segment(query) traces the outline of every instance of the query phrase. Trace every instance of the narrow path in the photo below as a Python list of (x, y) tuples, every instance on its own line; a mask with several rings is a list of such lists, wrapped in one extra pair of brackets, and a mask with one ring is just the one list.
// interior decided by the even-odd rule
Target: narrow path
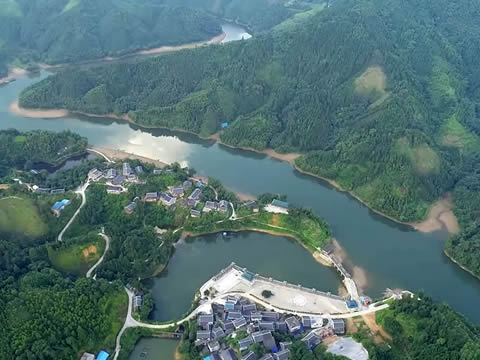
[[(87, 278), (90, 278), (95, 269), (103, 262), (105, 256), (109, 249), (110, 245), (110, 238), (104, 233), (104, 229), (102, 229), (102, 233), (101, 231), (98, 235), (103, 237), (105, 241), (106, 244), (104, 252), (100, 259), (89, 269), (86, 275)], [(94, 279), (96, 279), (96, 276), (94, 276)]]
[(109, 163), (115, 163), (115, 161), (114, 161), (108, 157), (103, 153), (95, 149), (91, 148), (87, 148), (87, 150), (88, 152), (92, 152), (101, 156)]
[(76, 194), (80, 194), (82, 198), (82, 202), (81, 204), (72, 217), (63, 229), (58, 236), (57, 240), (62, 242), (64, 233), (66, 232), (80, 212), (86, 203), (86, 196), (85, 194), (86, 190), (90, 184), (89, 180), (87, 180), (85, 184), (80, 187), (77, 191), (75, 191)]

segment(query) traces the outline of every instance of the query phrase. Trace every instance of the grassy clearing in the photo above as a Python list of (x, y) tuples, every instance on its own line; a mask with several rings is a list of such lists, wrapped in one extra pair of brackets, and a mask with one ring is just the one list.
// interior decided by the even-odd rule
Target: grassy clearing
[(367, 96), (374, 94), (379, 94), (379, 98), (380, 97), (384, 96), (386, 87), (386, 76), (381, 67), (377, 66), (373, 66), (366, 69), (366, 71), (358, 77), (355, 81), (355, 91), (358, 95)]
[(462, 153), (470, 153), (480, 149), (480, 139), (474, 134), (464, 127), (458, 120), (457, 115), (452, 115), (444, 124), (441, 129), (441, 143), (446, 146), (455, 147), (459, 148)]
[(106, 315), (109, 320), (105, 323), (111, 324), (109, 335), (104, 339), (99, 339), (97, 346), (97, 348), (105, 348), (111, 352), (114, 350), (116, 337), (118, 333), (123, 325), (127, 313), (128, 305), (128, 297), (125, 291), (122, 290), (107, 299), (107, 301), (103, 304), (99, 310), (99, 312)]
[(321, 4), (314, 4), (310, 10), (298, 13), (286, 20), (277, 25), (272, 29), (275, 31), (289, 31), (293, 29), (297, 26), (303, 24), (301, 23), (320, 12), (324, 10), (327, 4), (323, 3)]
[(0, 17), (21, 17), (24, 15), (23, 14), (20, 7), (16, 1), (14, 0), (0, 0)]
[(29, 237), (39, 237), (47, 233), (48, 229), (47, 225), (42, 221), (37, 208), (31, 200), (23, 198), (10, 197), (12, 198), (6, 198), (0, 199), (0, 232), (13, 233), (22, 233)]
[(402, 138), (397, 141), (396, 147), (396, 151), (400, 154), (407, 156), (416, 170), (420, 175), (425, 175), (433, 173), (438, 173), (440, 169), (440, 159), (437, 153), (428, 145), (424, 143), (414, 147), (411, 146), (409, 142), (406, 138)]
[(311, 217), (304, 214), (297, 210), (291, 210), (289, 215), (281, 214), (275, 214), (262, 212), (245, 217), (236, 221), (226, 221), (215, 225), (217, 231), (240, 230), (264, 230), (268, 232), (290, 235), (296, 239), (307, 248), (313, 252), (323, 247), (330, 242), (330, 231), (327, 224), (320, 219), (315, 217)]
[(96, 263), (103, 253), (105, 248), (105, 241), (99, 236), (90, 236), (83, 240), (71, 240), (63, 247), (56, 249), (49, 247), (48, 252), (49, 258), (52, 264), (56, 269), (65, 273), (72, 274), (78, 276), (84, 276), (90, 267)]

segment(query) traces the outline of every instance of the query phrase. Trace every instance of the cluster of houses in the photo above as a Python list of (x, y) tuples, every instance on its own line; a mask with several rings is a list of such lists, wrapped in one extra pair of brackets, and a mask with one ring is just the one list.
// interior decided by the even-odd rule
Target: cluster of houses
[[(300, 317), (268, 311), (262, 311), (253, 303), (244, 298), (235, 296), (228, 296), (224, 304), (212, 304), (212, 314), (200, 314), (197, 319), (198, 327), (195, 345), (203, 347), (204, 360), (239, 360), (237, 354), (241, 353), (241, 360), (290, 360), (290, 350), (291, 342), (277, 342), (273, 334), (277, 332), (287, 334), (304, 342), (311, 351), (327, 337), (345, 334), (345, 324), (343, 319), (323, 319), (307, 316)], [(229, 336), (237, 338), (239, 330), (245, 330), (241, 332), (248, 335), (238, 340), (238, 352), (231, 348), (222, 340)], [(265, 355), (260, 358), (252, 351), (253, 344), (259, 344), (264, 347)]]
[(123, 190), (122, 185), (126, 182), (134, 183), (138, 181), (138, 176), (144, 173), (144, 170), (142, 166), (138, 166), (133, 169), (129, 163), (125, 162), (122, 166), (122, 170), (120, 174), (115, 168), (110, 168), (104, 171), (101, 171), (95, 168), (90, 170), (88, 174), (89, 180), (95, 182), (105, 179), (107, 180), (107, 192), (113, 194), (120, 194)]
[(64, 188), (50, 189), (52, 188), (42, 188), (36, 185), (34, 185), (30, 187), (30, 190), (36, 194), (47, 195), (53, 195), (62, 194), (66, 192)]
[[(206, 213), (214, 211), (218, 211), (224, 213), (228, 213), (229, 204), (227, 200), (215, 201), (206, 201), (203, 207), (202, 211), (196, 209), (195, 209), (201, 201), (202, 195), (202, 189), (206, 184), (198, 180), (194, 182), (187, 180), (176, 186), (170, 186), (166, 192), (154, 192), (146, 193), (143, 199), (144, 202), (149, 203), (155, 203), (159, 202), (167, 207), (178, 206), (191, 208), (190, 213), (191, 217), (201, 217), (202, 212)], [(133, 213), (136, 208), (136, 203), (134, 201), (125, 207), (125, 211), (129, 214)], [(189, 196), (185, 197), (188, 192)]]

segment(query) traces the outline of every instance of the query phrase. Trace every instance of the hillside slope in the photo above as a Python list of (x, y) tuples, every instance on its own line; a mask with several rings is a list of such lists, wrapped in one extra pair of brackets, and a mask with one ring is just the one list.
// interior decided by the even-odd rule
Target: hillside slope
[(139, 125), (173, 127), (208, 135), (218, 132), (223, 121), (231, 124), (221, 135), (222, 141), (233, 145), (260, 149), (271, 148), (284, 152), (300, 151), (306, 154), (296, 162), (303, 169), (337, 181), (341, 186), (365, 200), (370, 206), (402, 221), (412, 221), (424, 218), (430, 205), (447, 192), (453, 191), (457, 214), (463, 227), (470, 230), (452, 239), (448, 245), (450, 255), (480, 275), (479, 249), (480, 245), (478, 204), (464, 201), (480, 182), (474, 159), (480, 150), (480, 123), (478, 119), (480, 66), (475, 58), (480, 51), (480, 4), (466, 0), (456, 2), (417, 0), (342, 0), (305, 19), (301, 26), (295, 26), (291, 31), (273, 32), (243, 42), (175, 54), (134, 64), (120, 64), (101, 68), (65, 72), (46, 79), (23, 92), (20, 100), (23, 107), (62, 108), (98, 113), (127, 113)]
[(133, 1), (129, 0), (41, 0), (2, 0), (0, 5), (8, 1), (9, 7), (0, 9), (0, 62), (10, 61), (16, 59), (22, 63), (37, 62), (44, 62), (52, 64), (100, 58), (106, 56), (115, 56), (141, 49), (165, 45), (176, 45), (209, 39), (221, 33), (221, 28), (217, 19), (203, 12), (183, 7), (170, 7), (158, 5), (158, 1), (148, 0)]

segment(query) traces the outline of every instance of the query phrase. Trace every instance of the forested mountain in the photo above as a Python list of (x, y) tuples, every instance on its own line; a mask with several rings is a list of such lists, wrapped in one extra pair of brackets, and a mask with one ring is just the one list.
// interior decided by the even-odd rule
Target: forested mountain
[(165, 45), (175, 45), (205, 40), (209, 39), (221, 33), (220, 21), (205, 12), (178, 6), (162, 6), (160, 1), (149, 0), (5, 0), (0, 2), (0, 65), (3, 59), (3, 73), (7, 62), (17, 61), (24, 64), (42, 62), (53, 64), (100, 58), (107, 56), (116, 56), (137, 50)]
[(205, 0), (201, 1), (195, 0), (157, 0), (163, 4), (171, 6), (183, 6), (194, 9), (202, 10), (222, 18), (235, 21), (239, 23), (247, 26), (255, 32), (268, 30), (295, 14), (311, 9), (312, 4), (325, 2), (321, 0), (218, 0)]
[(476, 157), (480, 149), (479, 92), (480, 63), (476, 60), (480, 50), (480, 3), (464, 0), (453, 2), (446, 0), (341, 0), (309, 18), (291, 31), (271, 32), (247, 41), (178, 53), (133, 64), (121, 64), (95, 69), (68, 71), (46, 79), (23, 92), (20, 100), (23, 107), (62, 108), (98, 113), (129, 113), (132, 120), (141, 125), (179, 128), (205, 135), (216, 133), (223, 121), (231, 124), (221, 135), (222, 140), (233, 145), (260, 149), (274, 148), (280, 151), (300, 151), (306, 154), (296, 162), (303, 169), (337, 181), (341, 186), (363, 198), (370, 206), (403, 221), (421, 220), (432, 203), (447, 192), (453, 191), (458, 216), (466, 232), (454, 238), (449, 244), (449, 252), (459, 261), (480, 275), (480, 263), (477, 255), (480, 247), (478, 204), (464, 201), (479, 186)]

